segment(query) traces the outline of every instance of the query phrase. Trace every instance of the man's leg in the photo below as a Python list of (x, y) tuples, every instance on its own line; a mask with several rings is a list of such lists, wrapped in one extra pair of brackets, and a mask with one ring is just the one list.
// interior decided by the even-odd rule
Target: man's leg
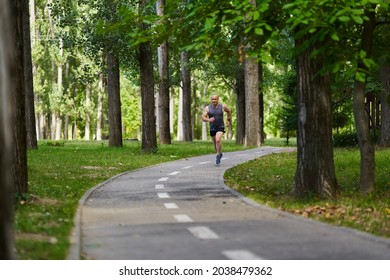
[(216, 136), (211, 136), (211, 140), (212, 139), (215, 151), (217, 151), (216, 142)]
[(214, 142), (215, 143), (215, 147), (217, 155), (219, 156), (221, 155), (222, 147), (222, 139), (223, 133), (222, 131), (218, 131), (216, 134)]

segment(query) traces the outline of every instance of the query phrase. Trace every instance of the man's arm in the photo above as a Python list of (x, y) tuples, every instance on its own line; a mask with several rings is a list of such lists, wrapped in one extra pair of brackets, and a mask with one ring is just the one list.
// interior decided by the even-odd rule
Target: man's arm
[(223, 107), (224, 110), (227, 114), (227, 126), (230, 126), (231, 122), (231, 111), (225, 104)]
[(208, 107), (207, 105), (204, 109), (202, 116), (202, 121), (205, 122), (210, 122), (210, 119), (208, 117)]

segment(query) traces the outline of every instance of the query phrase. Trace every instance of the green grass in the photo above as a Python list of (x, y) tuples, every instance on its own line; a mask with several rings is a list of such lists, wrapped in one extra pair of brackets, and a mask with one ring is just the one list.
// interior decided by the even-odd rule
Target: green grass
[[(15, 219), (14, 223), (17, 255), (19, 259), (66, 259), (69, 246), (69, 236), (73, 227), (73, 223), (79, 200), (88, 189), (120, 173), (160, 163), (214, 152), (211, 142), (176, 142), (171, 145), (161, 145), (156, 154), (143, 154), (138, 142), (125, 141), (123, 148), (109, 148), (106, 142), (52, 142), (39, 142), (39, 150), (28, 150), (29, 193), (25, 195), (26, 199), (17, 203), (15, 210)], [(390, 150), (379, 150), (376, 155), (377, 163), (376, 178), (377, 192), (368, 196), (361, 196), (358, 191), (359, 155), (358, 150), (335, 149), (335, 162), (338, 181), (344, 190), (338, 201), (331, 201), (307, 199), (296, 200), (288, 196), (294, 178), (296, 159), (296, 153), (274, 154), (233, 168), (225, 173), (227, 184), (247, 196), (266, 205), (326, 222), (360, 229), (381, 236), (390, 237), (390, 207), (389, 203), (390, 193), (389, 164)], [(224, 152), (244, 149), (230, 141), (224, 141)], [(283, 139), (266, 140), (266, 145), (283, 146)]]
[[(69, 236), (73, 226), (74, 216), (80, 199), (88, 189), (114, 176), (123, 172), (178, 159), (200, 155), (213, 153), (213, 148), (211, 142), (177, 142), (170, 145), (161, 145), (155, 154), (144, 154), (140, 148), (140, 143), (132, 141), (126, 141), (123, 148), (109, 148), (106, 142), (85, 142), (81, 141), (65, 142), (46, 141), (39, 143), (38, 150), (28, 150), (28, 162), (29, 192), (23, 196), (27, 199), (18, 202), (15, 209), (15, 219), (14, 224), (17, 255), (19, 259), (66, 259), (69, 246)], [(235, 145), (233, 141), (224, 141), (223, 149), (227, 152), (244, 148)]]
[(362, 195), (359, 191), (359, 164), (360, 154), (358, 149), (337, 149), (334, 152), (336, 174), (338, 182), (342, 189), (340, 196), (335, 200), (327, 200), (310, 197), (299, 199), (294, 198), (289, 195), (293, 185), (296, 163), (296, 153), (286, 153), (269, 155), (232, 168), (225, 173), (226, 184), (246, 196), (262, 204), (298, 215), (318, 220), (323, 222), (358, 229), (378, 236), (390, 238), (390, 179), (389, 175), (390, 163), (390, 149), (381, 149), (376, 151), (376, 191), (368, 195)]

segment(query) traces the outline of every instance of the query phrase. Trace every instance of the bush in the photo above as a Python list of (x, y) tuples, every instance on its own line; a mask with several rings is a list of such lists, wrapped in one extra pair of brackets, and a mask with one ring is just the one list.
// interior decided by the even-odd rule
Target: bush
[(345, 132), (341, 133), (333, 135), (333, 145), (336, 147), (358, 147), (359, 143), (358, 142), (357, 133), (355, 132)]

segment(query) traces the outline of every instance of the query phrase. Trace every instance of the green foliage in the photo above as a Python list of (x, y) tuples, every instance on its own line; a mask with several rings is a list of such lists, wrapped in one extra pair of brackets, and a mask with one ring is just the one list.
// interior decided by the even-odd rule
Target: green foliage
[(357, 137), (357, 133), (353, 131), (351, 132), (345, 131), (347, 132), (343, 132), (339, 133), (333, 135), (333, 145), (336, 147), (358, 147), (359, 145), (358, 139)]

